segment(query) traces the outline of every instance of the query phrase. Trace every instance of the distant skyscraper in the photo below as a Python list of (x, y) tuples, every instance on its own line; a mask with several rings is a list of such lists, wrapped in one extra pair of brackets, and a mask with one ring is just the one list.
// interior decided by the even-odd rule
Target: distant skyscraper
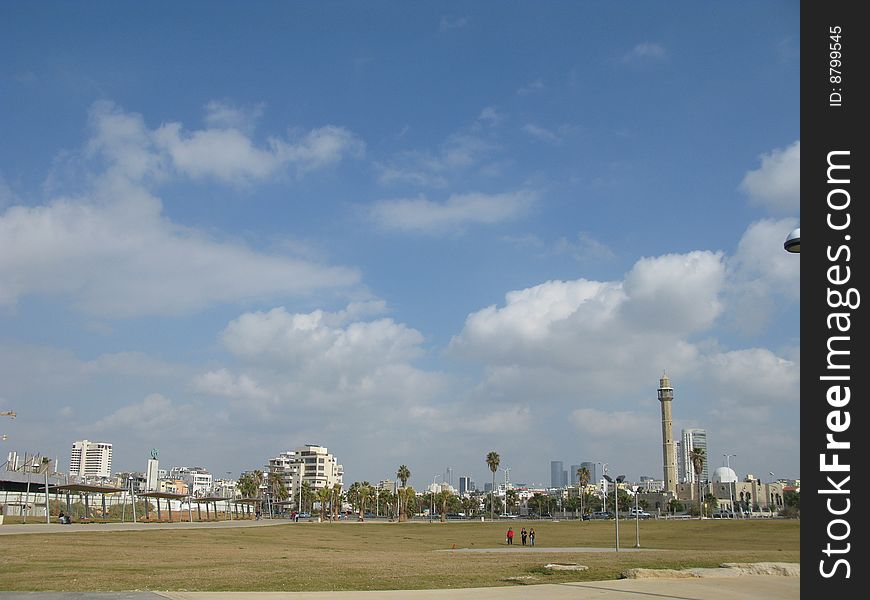
[(562, 461), (551, 461), (551, 487), (556, 488), (562, 487), (563, 481), (563, 477), (564, 469)]
[(578, 481), (577, 473), (580, 468), (580, 465), (571, 465), (569, 471), (569, 479), (571, 485), (576, 485)]
[(474, 491), (474, 485), (470, 477), (466, 476), (459, 476), (459, 491), (460, 495), (462, 495), (469, 492)]
[(73, 442), (70, 460), (70, 475), (82, 477), (110, 477), (112, 461), (112, 444), (104, 442), (91, 442), (87, 440)]
[(569, 478), (567, 470), (563, 470), (562, 477), (562, 487), (567, 487)]
[(590, 483), (594, 483), (598, 481), (597, 465), (593, 462), (581, 462), (580, 468), (586, 468), (590, 475), (589, 480)]
[(673, 397), (673, 389), (666, 374), (663, 374), (658, 391), (658, 398), (661, 404), (663, 455), (663, 464), (664, 486), (665, 491), (676, 494), (676, 477), (675, 452), (673, 434), (672, 405)]
[(681, 439), (679, 446), (678, 462), (681, 480), (686, 483), (696, 483), (697, 481), (691, 459), (692, 449), (702, 449), (706, 457), (700, 477), (700, 481), (709, 481), (708, 472), (709, 455), (707, 451), (707, 433), (705, 429), (691, 428), (682, 430)]

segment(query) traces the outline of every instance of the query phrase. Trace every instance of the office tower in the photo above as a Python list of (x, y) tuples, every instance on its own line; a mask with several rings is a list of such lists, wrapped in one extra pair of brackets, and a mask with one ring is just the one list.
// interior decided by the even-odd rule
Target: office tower
[(569, 474), (569, 479), (572, 486), (578, 484), (578, 478), (577, 473), (580, 468), (580, 465), (570, 465)]
[(580, 467), (583, 468), (585, 467), (589, 473), (589, 483), (594, 483), (598, 481), (599, 476), (597, 472), (597, 467), (596, 463), (592, 462), (584, 461), (586, 462), (581, 462)]
[(658, 390), (658, 398), (661, 404), (663, 460), (664, 490), (676, 495), (676, 478), (675, 451), (673, 435), (672, 405), (673, 397), (673, 390), (667, 375), (663, 374), (660, 380), (660, 386)]
[(558, 488), (562, 487), (563, 477), (564, 470), (562, 461), (551, 461), (551, 488)]
[(112, 452), (112, 444), (104, 442), (92, 442), (88, 440), (74, 441), (70, 458), (70, 475), (82, 477), (111, 477)]
[(707, 451), (707, 433), (705, 429), (691, 428), (682, 430), (678, 456), (681, 478), (686, 483), (696, 483), (697, 481), (691, 459), (693, 449), (700, 449), (704, 451), (705, 459), (700, 477), (701, 482), (709, 480), (708, 469), (709, 455)]

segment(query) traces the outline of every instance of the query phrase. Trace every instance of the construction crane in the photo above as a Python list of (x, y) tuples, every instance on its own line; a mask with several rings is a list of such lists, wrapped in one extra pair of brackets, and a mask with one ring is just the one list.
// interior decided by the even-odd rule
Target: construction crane
[[(5, 412), (0, 412), (0, 416), (7, 416), (13, 419), (16, 417), (16, 413), (13, 411), (3, 411)], [(0, 434), (0, 441), (5, 441), (9, 438), (6, 434), (2, 434), (1, 436)]]

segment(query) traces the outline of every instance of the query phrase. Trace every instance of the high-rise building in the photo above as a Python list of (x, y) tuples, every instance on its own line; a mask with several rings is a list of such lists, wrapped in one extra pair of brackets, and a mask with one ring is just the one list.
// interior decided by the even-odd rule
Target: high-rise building
[(81, 440), (73, 443), (70, 459), (70, 475), (82, 477), (110, 477), (112, 461), (112, 444), (105, 442), (91, 442), (87, 440)]
[(459, 491), (460, 495), (475, 491), (474, 483), (469, 476), (459, 476)]
[(313, 491), (339, 484), (343, 485), (343, 468), (333, 455), (329, 453), (327, 448), (309, 444), (292, 451), (285, 452), (274, 458), (269, 459), (268, 472), (282, 474), (291, 501), (296, 501), (303, 484), (307, 482)]
[(562, 461), (551, 461), (551, 488), (559, 488), (563, 486), (563, 478), (564, 470)]
[(707, 433), (705, 429), (693, 428), (683, 429), (681, 433), (681, 440), (678, 446), (678, 466), (680, 482), (685, 483), (696, 483), (697, 480), (691, 458), (692, 452), (695, 449), (703, 450), (705, 455), (705, 459), (700, 477), (701, 482), (708, 481), (709, 477), (707, 445)]
[(673, 390), (667, 375), (663, 374), (660, 380), (660, 386), (658, 390), (658, 398), (661, 404), (663, 462), (664, 490), (676, 495), (677, 488), (676, 459), (673, 435), (672, 403), (673, 399)]
[(582, 468), (586, 468), (590, 475), (589, 480), (590, 483), (594, 483), (598, 481), (597, 464), (593, 462), (584, 461), (586, 462), (581, 462), (580, 467)]
[(578, 481), (578, 477), (577, 473), (580, 468), (580, 465), (571, 465), (569, 471), (569, 475), (570, 485), (576, 485)]

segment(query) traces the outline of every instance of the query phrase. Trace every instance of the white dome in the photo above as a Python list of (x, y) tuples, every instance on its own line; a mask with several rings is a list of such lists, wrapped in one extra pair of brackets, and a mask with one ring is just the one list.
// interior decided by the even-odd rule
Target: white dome
[(728, 467), (723, 466), (714, 470), (712, 477), (712, 481), (715, 483), (735, 483), (739, 481), (734, 470)]

